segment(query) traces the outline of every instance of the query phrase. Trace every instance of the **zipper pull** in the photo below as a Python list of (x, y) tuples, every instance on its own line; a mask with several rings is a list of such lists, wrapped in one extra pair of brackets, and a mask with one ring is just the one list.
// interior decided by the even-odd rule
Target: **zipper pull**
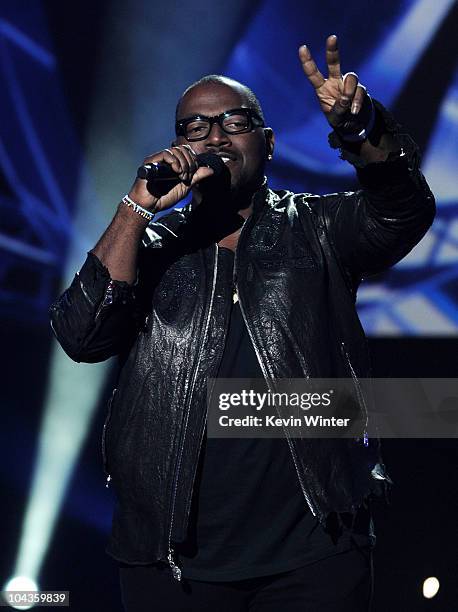
[(113, 302), (113, 294), (114, 284), (113, 280), (110, 280), (105, 291), (104, 297), (96, 312), (95, 318), (96, 320), (99, 316), (102, 310), (107, 306), (111, 305)]
[(181, 569), (176, 564), (173, 560), (173, 552), (174, 552), (172, 548), (169, 548), (168, 558), (168, 562), (171, 568), (172, 572), (173, 578), (179, 581), (181, 580)]
[(111, 475), (108, 475), (106, 479), (106, 488), (109, 488), (109, 484), (111, 480)]

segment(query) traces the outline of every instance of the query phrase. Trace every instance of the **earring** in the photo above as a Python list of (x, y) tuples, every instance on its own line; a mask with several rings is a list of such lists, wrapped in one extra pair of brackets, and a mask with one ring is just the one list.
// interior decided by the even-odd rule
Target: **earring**
[(272, 154), (268, 154), (267, 158), (269, 161), (272, 160), (273, 156)]

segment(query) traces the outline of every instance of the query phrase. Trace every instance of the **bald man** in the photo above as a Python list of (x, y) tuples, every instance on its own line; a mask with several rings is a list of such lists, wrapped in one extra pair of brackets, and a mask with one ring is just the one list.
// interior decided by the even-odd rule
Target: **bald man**
[[(96, 362), (118, 354), (121, 367), (103, 431), (104, 465), (117, 499), (108, 553), (119, 561), (124, 606), (128, 612), (193, 610), (354, 612), (368, 610), (371, 593), (371, 552), (374, 542), (369, 501), (383, 493), (389, 480), (381, 458), (378, 440), (369, 438), (299, 439), (287, 434), (277, 438), (212, 438), (207, 435), (206, 380), (216, 378), (256, 379), (264, 391), (276, 391), (278, 379), (347, 377), (356, 381), (370, 375), (365, 340), (355, 309), (356, 290), (362, 278), (385, 269), (403, 258), (426, 232), (434, 217), (434, 199), (418, 167), (418, 149), (379, 102), (372, 100), (354, 73), (341, 74), (336, 36), (330, 36), (325, 46), (329, 75), (324, 79), (306, 47), (300, 47), (299, 58), (332, 130), (330, 141), (357, 170), (361, 190), (323, 196), (270, 190), (265, 169), (274, 154), (274, 133), (266, 124), (259, 101), (247, 86), (217, 74), (205, 77), (188, 87), (177, 104), (174, 142), (170, 146), (147, 157), (143, 163), (167, 165), (177, 178), (171, 185), (138, 178), (118, 206), (114, 218), (70, 286), (51, 308), (52, 327), (63, 348), (76, 361)], [(199, 154), (215, 154), (218, 164), (199, 164)], [(182, 208), (173, 207), (190, 193), (191, 201)], [(174, 209), (155, 221), (156, 212)]]

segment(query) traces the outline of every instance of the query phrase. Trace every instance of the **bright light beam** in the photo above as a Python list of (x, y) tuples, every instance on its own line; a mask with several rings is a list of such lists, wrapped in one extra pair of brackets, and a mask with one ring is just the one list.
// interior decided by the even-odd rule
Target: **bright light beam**
[(51, 379), (52, 383), (49, 387), (40, 435), (35, 469), (21, 535), (14, 574), (37, 580), (42, 561), (46, 553), (60, 507), (71, 475), (87, 433), (104, 378), (103, 374), (108, 364), (75, 364), (66, 357), (60, 347), (54, 346), (51, 365)]
[[(103, 384), (107, 363), (98, 366), (76, 365), (68, 359), (55, 343), (51, 359), (48, 389), (29, 496), (23, 522), (13, 575), (35, 582), (38, 578), (43, 559), (46, 554), (55, 524), (73, 469), (86, 436)], [(40, 160), (41, 177), (47, 188), (46, 192), (57, 219), (70, 224), (69, 206), (64, 197), (60, 178), (55, 172), (52, 159), (48, 154), (28, 106), (19, 73), (11, 59), (7, 63), (10, 87), (9, 92), (20, 112), (21, 124), (25, 130), (28, 143), (32, 142), (35, 158)], [(67, 281), (72, 278), (75, 270), (81, 263), (81, 252), (93, 245), (105, 220), (94, 205), (97, 200), (93, 192), (86, 192), (87, 202), (85, 213), (87, 220), (84, 233), (75, 223), (73, 234), (72, 254), (68, 266)], [(5, 29), (5, 22), (0, 21), (0, 35), (8, 32), (13, 43), (23, 42), (22, 47), (35, 59), (42, 60), (48, 58), (46, 54), (37, 55), (37, 47), (24, 46), (28, 39), (15, 28)], [(82, 175), (84, 184), (87, 173), (83, 168)], [(48, 62), (47, 67), (52, 68), (56, 63)], [(79, 262), (74, 264), (77, 251)]]

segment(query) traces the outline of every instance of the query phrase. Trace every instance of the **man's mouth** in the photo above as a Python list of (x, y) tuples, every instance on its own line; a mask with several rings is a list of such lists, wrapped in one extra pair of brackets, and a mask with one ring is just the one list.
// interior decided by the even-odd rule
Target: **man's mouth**
[(216, 155), (221, 158), (224, 163), (226, 164), (231, 161), (235, 161), (236, 157), (232, 154), (221, 153), (217, 153)]

